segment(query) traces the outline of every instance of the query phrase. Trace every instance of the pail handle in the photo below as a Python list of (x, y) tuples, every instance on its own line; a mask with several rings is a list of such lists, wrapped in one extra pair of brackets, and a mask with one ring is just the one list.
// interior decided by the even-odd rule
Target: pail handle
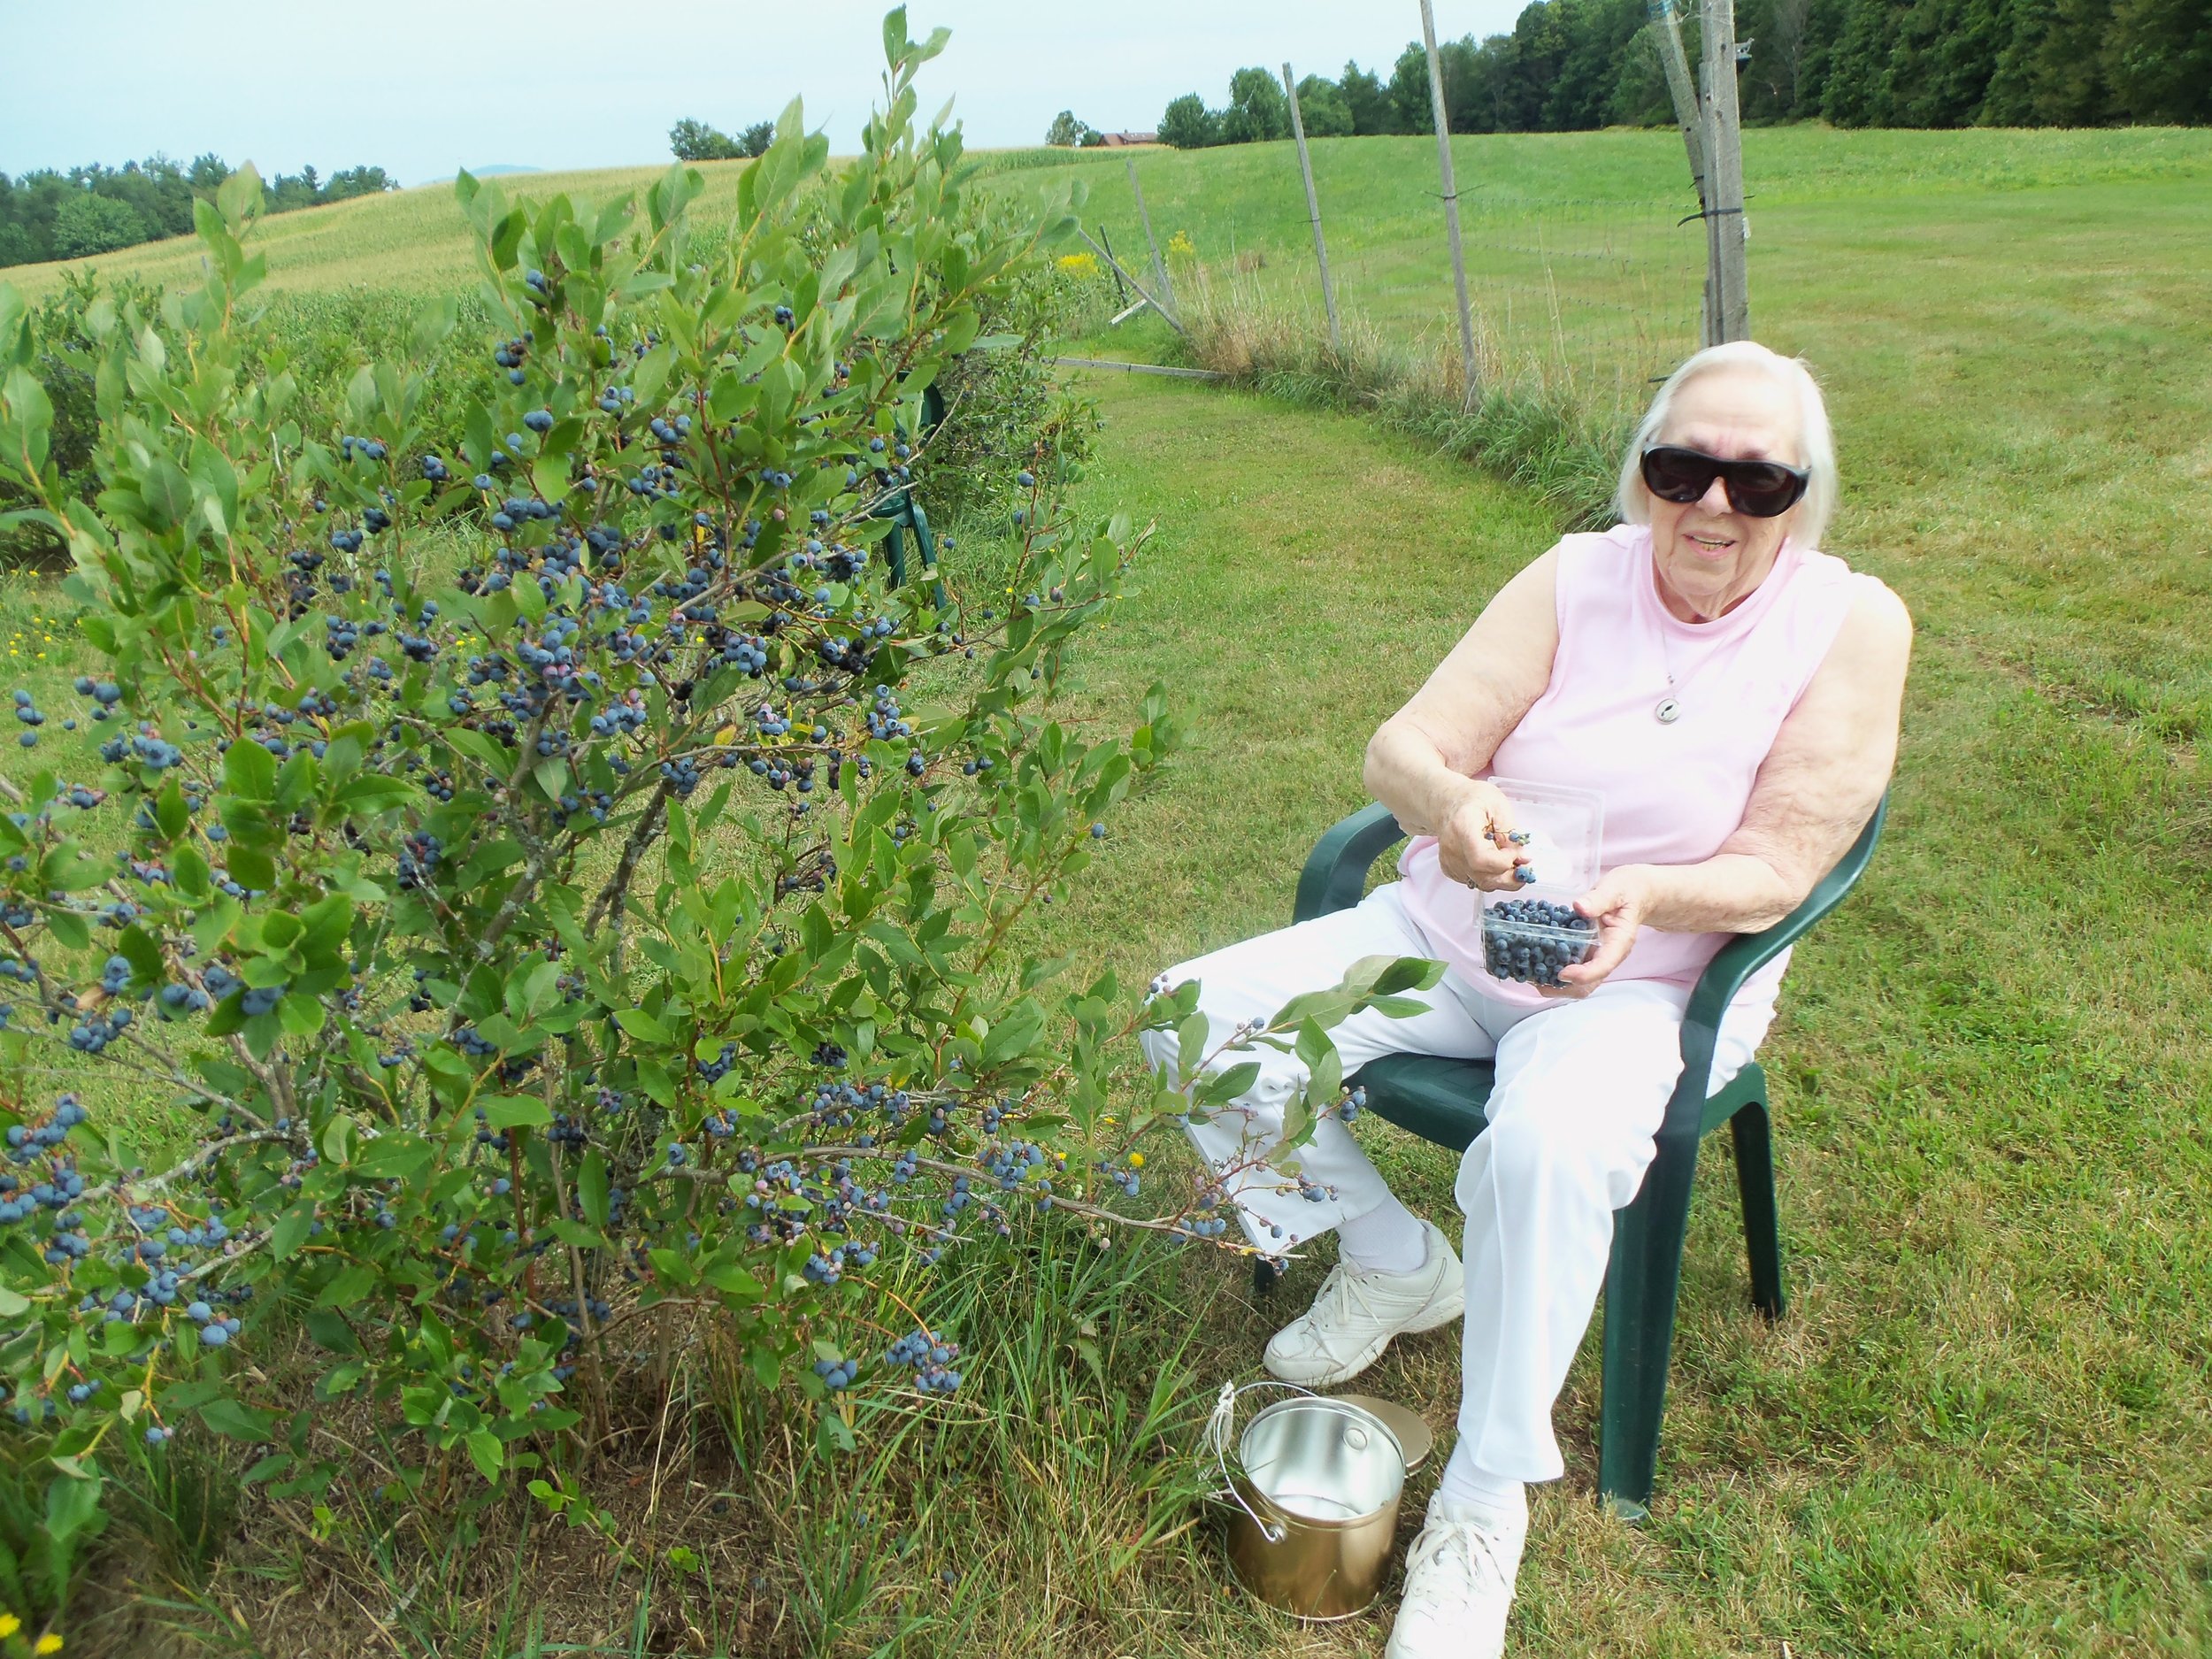
[(1205, 1429), (1204, 1441), (1212, 1453), (1223, 1484), (1211, 1494), (1216, 1500), (1233, 1502), (1256, 1524), (1266, 1543), (1279, 1543), (1287, 1529), (1269, 1522), (1253, 1510), (1237, 1489), (1227, 1466), (1228, 1446), (1234, 1429), (1236, 1402), (1244, 1392), (1271, 1386), (1310, 1397), (1317, 1397), (1311, 1389), (1271, 1379), (1264, 1379), (1241, 1385), (1225, 1381)]

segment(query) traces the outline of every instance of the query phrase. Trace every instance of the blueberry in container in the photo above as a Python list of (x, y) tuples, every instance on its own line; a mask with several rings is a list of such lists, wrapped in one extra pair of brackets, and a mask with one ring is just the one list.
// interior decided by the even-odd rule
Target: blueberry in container
[(1507, 897), (1481, 910), (1486, 969), (1495, 978), (1545, 986), (1559, 986), (1562, 968), (1583, 964), (1594, 953), (1597, 939), (1596, 922), (1576, 912), (1571, 905), (1533, 897)]
[(1548, 987), (1558, 987), (1561, 969), (1587, 962), (1597, 948), (1597, 925), (1574, 910), (1574, 900), (1594, 885), (1600, 876), (1603, 820), (1602, 797), (1594, 791), (1494, 775), (1489, 780), (1506, 797), (1511, 808), (1517, 842), (1525, 860), (1524, 879), (1517, 891), (1480, 894), (1479, 910), (1486, 968), (1494, 978)]

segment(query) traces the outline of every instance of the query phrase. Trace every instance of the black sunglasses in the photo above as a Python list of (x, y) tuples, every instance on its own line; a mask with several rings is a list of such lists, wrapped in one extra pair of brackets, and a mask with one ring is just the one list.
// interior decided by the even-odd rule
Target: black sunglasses
[(1650, 492), (1661, 499), (1686, 505), (1704, 497), (1717, 476), (1724, 480), (1726, 495), (1733, 510), (1751, 517), (1775, 518), (1787, 511), (1803, 497), (1809, 481), (1809, 469), (1793, 468), (1773, 461), (1724, 459), (1685, 447), (1660, 445), (1646, 449), (1640, 458), (1641, 476)]

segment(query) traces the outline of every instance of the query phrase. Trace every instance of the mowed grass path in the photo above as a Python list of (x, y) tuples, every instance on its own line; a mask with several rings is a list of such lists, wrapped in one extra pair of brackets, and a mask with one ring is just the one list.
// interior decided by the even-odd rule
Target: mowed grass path
[[(1747, 1310), (1728, 1154), (1709, 1142), (1693, 1230), (1658, 1502), (1640, 1533), (1605, 1522), (1590, 1504), (1596, 1385), (1593, 1341), (1562, 1404), (1569, 1479), (1541, 1497), (1516, 1632), (1525, 1653), (1804, 1654), (2189, 1654), (2212, 1640), (2212, 1505), (2202, 1474), (2212, 1463), (2212, 1231), (2206, 1203), (2203, 868), (2175, 862), (2176, 814), (2204, 798), (2197, 762), (2131, 723), (2077, 707), (1987, 660), (2009, 623), (1950, 625), (1923, 630), (1889, 837), (1863, 891), (1801, 949), (1764, 1058), (1777, 1088), (1792, 1316), (1770, 1330)], [(1286, 923), (1297, 865), (1320, 830), (1361, 803), (1360, 749), (1505, 577), (1552, 539), (1541, 518), (1507, 491), (1338, 418), (1205, 389), (1099, 376), (1110, 426), (1086, 494), (1161, 520), (1135, 598), (1084, 660), (1079, 696), (1111, 710), (1164, 675), (1194, 721), (1193, 741), (1167, 785), (1118, 820), (1110, 855), (1062, 927), (1066, 943), (1135, 979), (1223, 942)], [(1268, 1329), (1310, 1294), (1326, 1253), (1260, 1309), (1217, 1301), (1200, 1376), (1249, 1371)], [(1431, 1337), (1392, 1353), (1367, 1380), (1448, 1429), (1456, 1392), (1456, 1342)], [(1416, 1206), (1451, 1227), (1451, 1159), (1378, 1125), (1366, 1135)], [(1379, 1651), (1377, 1625), (1299, 1636), (1302, 1654)], [(1868, 557), (1912, 597), (1909, 559)], [(1283, 1652), (1286, 1626), (1237, 1651)]]

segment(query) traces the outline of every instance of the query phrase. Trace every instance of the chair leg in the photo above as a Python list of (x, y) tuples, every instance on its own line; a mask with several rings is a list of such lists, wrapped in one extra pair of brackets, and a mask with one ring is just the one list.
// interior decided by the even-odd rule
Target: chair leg
[(1663, 1415), (1683, 1249), (1696, 1156), (1694, 1136), (1671, 1142), (1663, 1138), (1635, 1202), (1617, 1215), (1606, 1289), (1599, 1487), (1601, 1502), (1631, 1522), (1645, 1519), (1653, 1486)]
[(1778, 1320), (1786, 1310), (1782, 1274), (1770, 1115), (1763, 1101), (1753, 1100), (1739, 1110), (1731, 1121), (1746, 1235), (1753, 1303), (1769, 1320)]
[(887, 538), (891, 584), (894, 588), (902, 587), (905, 583), (903, 540), (900, 520), (894, 518)]
[[(938, 565), (935, 541), (926, 517), (919, 503), (910, 496), (908, 505), (918, 546), (921, 554), (924, 568), (934, 577)], [(947, 602), (942, 580), (933, 580), (933, 602), (941, 611)]]

